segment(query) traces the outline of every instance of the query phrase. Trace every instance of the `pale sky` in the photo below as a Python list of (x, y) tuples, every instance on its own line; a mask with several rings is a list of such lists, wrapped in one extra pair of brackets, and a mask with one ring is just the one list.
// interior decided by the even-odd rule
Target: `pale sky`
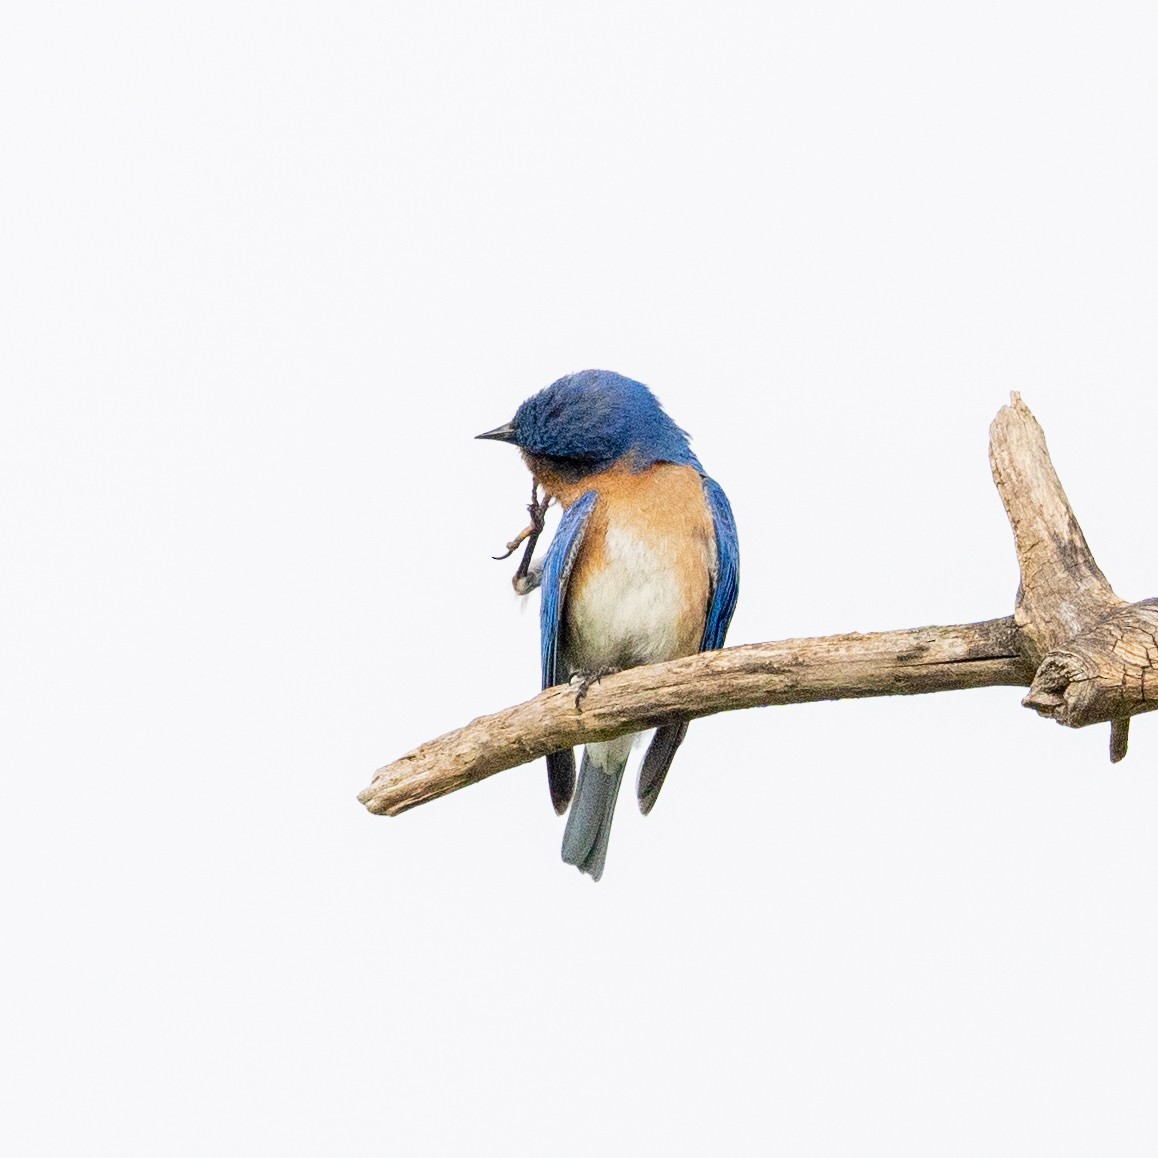
[(11, 4), (0, 19), (0, 503), (3, 741), (0, 1134), (16, 1155), (839, 1155), (1152, 1155), (1158, 1145), (1158, 718), (1136, 720), (1128, 760), (1111, 768), (1106, 727), (1071, 732), (1034, 716), (1011, 689), (734, 712), (694, 723), (653, 813), (643, 820), (625, 790), (599, 885), (563, 865), (542, 763), (510, 771), (396, 819), (369, 816), (354, 798), (378, 766), (471, 718), (529, 698), (538, 689), (537, 596), (519, 602), (494, 555), (522, 524), (528, 477), (512, 448), (471, 440), (557, 376), (596, 365), (648, 382), (732, 499), (742, 544), (741, 593), (729, 643), (985, 619), (1011, 613), (1018, 579), (1011, 534), (987, 466), (988, 423), (1016, 389), (1034, 411), (1097, 560), (1123, 598), (1158, 595), (1151, 517), (1158, 405), (1158, 19), (1151, 4), (1039, 3), (136, 4)]

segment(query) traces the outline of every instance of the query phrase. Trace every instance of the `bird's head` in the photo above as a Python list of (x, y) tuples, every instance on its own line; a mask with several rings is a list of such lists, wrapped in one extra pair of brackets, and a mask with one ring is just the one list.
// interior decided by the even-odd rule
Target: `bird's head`
[(477, 437), (514, 443), (530, 459), (548, 464), (552, 473), (574, 480), (605, 469), (626, 458), (632, 469), (641, 470), (658, 461), (700, 467), (684, 433), (666, 414), (646, 385), (613, 372), (591, 369), (564, 376), (522, 403), (511, 422)]

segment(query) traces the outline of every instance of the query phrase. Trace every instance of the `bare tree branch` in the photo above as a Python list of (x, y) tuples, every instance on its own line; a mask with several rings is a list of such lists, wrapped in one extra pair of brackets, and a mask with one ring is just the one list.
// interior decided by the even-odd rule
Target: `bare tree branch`
[(371, 812), (392, 815), (548, 753), (595, 740), (729, 710), (832, 699), (915, 694), (989, 686), (1029, 686), (1024, 705), (1071, 727), (1111, 721), (1111, 760), (1126, 754), (1129, 717), (1158, 707), (1158, 598), (1128, 605), (1116, 596), (1095, 561), (1051, 463), (1041, 428), (1016, 393), (991, 426), (990, 458), (994, 476), (1013, 529), (1022, 578), (1014, 616), (980, 623), (744, 645), (611, 675), (590, 689), (579, 712), (572, 687), (558, 687), (429, 742), (378, 771), (359, 798)]
[(990, 686), (1028, 686), (1034, 671), (1018, 651), (1012, 617), (976, 624), (806, 639), (739, 646), (610, 675), (591, 687), (578, 712), (573, 688), (566, 685), (547, 690), (526, 703), (475, 720), (464, 727), (428, 743), (378, 771), (371, 786), (358, 797), (373, 812), (393, 815), (498, 772), (560, 749), (677, 721), (736, 709), (830, 699), (912, 694)]

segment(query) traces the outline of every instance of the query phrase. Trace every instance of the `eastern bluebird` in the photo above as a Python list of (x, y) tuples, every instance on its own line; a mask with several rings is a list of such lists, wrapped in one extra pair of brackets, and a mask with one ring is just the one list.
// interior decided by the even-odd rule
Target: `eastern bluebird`
[[(602, 674), (722, 647), (738, 594), (738, 540), (730, 506), (722, 489), (704, 472), (687, 439), (645, 385), (608, 370), (586, 370), (561, 378), (521, 404), (511, 422), (477, 437), (516, 444), (538, 484), (564, 511), (541, 568), (541, 648), (543, 689), (580, 677), (583, 689)], [(598, 880), (602, 875), (617, 794), (635, 735), (586, 745), (576, 790), (574, 752), (570, 749), (547, 756), (549, 789), (557, 812), (563, 813), (575, 792), (563, 839), (562, 859)], [(638, 774), (638, 802), (643, 814), (650, 812), (689, 724), (680, 721), (657, 729)]]

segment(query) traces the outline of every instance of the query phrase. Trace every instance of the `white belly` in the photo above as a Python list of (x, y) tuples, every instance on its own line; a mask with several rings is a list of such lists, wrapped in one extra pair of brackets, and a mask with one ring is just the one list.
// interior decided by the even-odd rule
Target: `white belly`
[(681, 570), (670, 546), (658, 547), (627, 530), (608, 528), (602, 554), (603, 565), (588, 575), (578, 590), (567, 593), (565, 660), (571, 670), (589, 673), (611, 668), (619, 669), (670, 659), (696, 651), (702, 629), (702, 607), (697, 618), (680, 581)]

